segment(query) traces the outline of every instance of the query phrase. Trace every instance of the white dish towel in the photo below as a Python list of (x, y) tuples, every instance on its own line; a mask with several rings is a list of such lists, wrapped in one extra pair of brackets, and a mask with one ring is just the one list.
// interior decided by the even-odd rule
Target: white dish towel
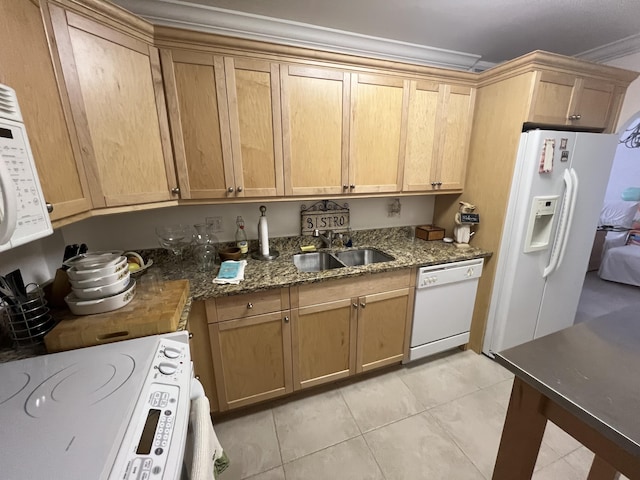
[(214, 480), (214, 463), (223, 456), (223, 450), (214, 430), (210, 415), (210, 404), (199, 381), (194, 379), (192, 386), (192, 395), (189, 430), (185, 455), (185, 463), (189, 480)]

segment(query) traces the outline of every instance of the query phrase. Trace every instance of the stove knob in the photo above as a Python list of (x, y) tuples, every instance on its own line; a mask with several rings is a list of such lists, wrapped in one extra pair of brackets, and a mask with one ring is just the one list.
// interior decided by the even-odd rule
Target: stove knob
[(172, 347), (165, 347), (164, 350), (164, 354), (167, 358), (172, 359), (178, 358), (180, 356), (181, 352), (178, 348)]
[(163, 362), (158, 365), (159, 372), (165, 375), (171, 375), (175, 373), (177, 371), (178, 365), (170, 362)]

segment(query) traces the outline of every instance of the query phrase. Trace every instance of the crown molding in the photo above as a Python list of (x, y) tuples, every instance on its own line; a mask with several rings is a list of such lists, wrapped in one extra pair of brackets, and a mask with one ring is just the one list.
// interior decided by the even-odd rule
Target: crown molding
[(640, 52), (640, 34), (636, 34), (614, 42), (579, 53), (575, 57), (599, 63), (605, 63), (615, 59)]
[(302, 23), (268, 17), (176, 0), (117, 0), (118, 4), (157, 25), (188, 29), (215, 34), (287, 45), (318, 49), (340, 53), (425, 65), (466, 70), (472, 70), (480, 59), (480, 55), (470, 54), (359, 34)]

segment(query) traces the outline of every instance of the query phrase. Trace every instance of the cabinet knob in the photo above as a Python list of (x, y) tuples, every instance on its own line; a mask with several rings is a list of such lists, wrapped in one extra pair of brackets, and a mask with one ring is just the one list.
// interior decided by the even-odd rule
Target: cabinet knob
[(234, 192), (234, 188), (232, 187), (228, 187), (228, 193), (232, 193)]
[(575, 115), (571, 115), (567, 118), (570, 120), (579, 120), (581, 119), (581, 115), (579, 114), (573, 114)]
[(343, 190), (348, 190), (349, 186), (346, 184), (343, 185)]
[(190, 332), (188, 335), (188, 338), (191, 339), (193, 338), (193, 333)]
[(54, 205), (48, 202), (46, 204), (47, 211), (48, 213), (52, 213), (54, 209)]
[(442, 183), (443, 182), (436, 182), (436, 185), (439, 187), (437, 188), (441, 187)]
[(289, 323), (289, 317), (287, 316), (285, 316), (284, 319), (283, 319), (285, 323)]
[(358, 304), (356, 303), (352, 303), (353, 308), (357, 308), (356, 309), (358, 308)]
[(360, 307), (364, 309), (366, 307), (366, 303), (362, 302), (360, 303)]
[(179, 187), (175, 187), (171, 189), (171, 193), (174, 195), (178, 195), (180, 193), (180, 189)]
[(355, 184), (351, 184), (350, 187), (350, 189), (353, 189), (351, 190), (355, 189), (356, 185), (355, 187)]
[(243, 191), (243, 187), (242, 186), (238, 186), (237, 188), (237, 192), (241, 192)]
[(433, 188), (437, 187), (436, 186), (436, 182), (431, 182), (432, 189)]
[(247, 305), (247, 309), (252, 309), (253, 307), (253, 305), (250, 301)]

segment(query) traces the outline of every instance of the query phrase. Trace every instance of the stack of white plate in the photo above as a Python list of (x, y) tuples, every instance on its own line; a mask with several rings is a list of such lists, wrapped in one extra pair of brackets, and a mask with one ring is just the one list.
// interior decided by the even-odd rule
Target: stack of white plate
[(83, 315), (107, 312), (123, 307), (134, 298), (136, 282), (131, 278), (126, 257), (122, 255), (122, 251), (88, 253), (74, 257), (64, 262), (69, 268), (67, 272), (73, 292), (65, 297), (65, 301), (72, 312), (77, 315)]

